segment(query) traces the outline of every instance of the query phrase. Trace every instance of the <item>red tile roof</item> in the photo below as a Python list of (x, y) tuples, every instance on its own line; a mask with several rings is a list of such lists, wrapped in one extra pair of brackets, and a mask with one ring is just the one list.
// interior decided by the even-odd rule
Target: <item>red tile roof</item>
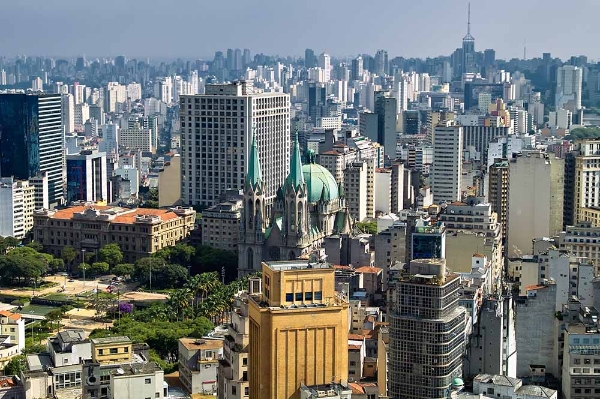
[(362, 273), (372, 273), (377, 274), (381, 272), (382, 272), (383, 269), (377, 267), (371, 266), (362, 266), (354, 270), (357, 272)]
[[(169, 210), (161, 209), (138, 208), (134, 209), (130, 209), (122, 208), (122, 212), (117, 214), (117, 216), (113, 219), (112, 223), (129, 224), (134, 224), (136, 216), (159, 216), (163, 222), (174, 219), (178, 217), (175, 213)], [(56, 211), (53, 216), (50, 217), (53, 219), (62, 219), (67, 220), (72, 219), (75, 213), (80, 213), (86, 210), (90, 206), (84, 205), (74, 206)], [(94, 205), (93, 208), (99, 211), (105, 211), (110, 209), (114, 209), (117, 207), (109, 206), (104, 206)]]
[(21, 319), (21, 315), (16, 313), (13, 313), (9, 311), (3, 310), (5, 311), (0, 311), (0, 316), (7, 317), (11, 320), (17, 320)]

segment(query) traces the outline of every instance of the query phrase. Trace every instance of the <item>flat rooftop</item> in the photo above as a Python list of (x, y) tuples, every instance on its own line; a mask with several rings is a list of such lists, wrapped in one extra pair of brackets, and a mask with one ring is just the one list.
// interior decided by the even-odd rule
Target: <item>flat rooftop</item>
[(293, 260), (291, 261), (280, 261), (264, 262), (264, 264), (272, 270), (275, 271), (300, 270), (309, 269), (332, 269), (333, 271), (333, 266), (331, 264), (324, 262), (309, 262), (305, 260)]
[(132, 342), (128, 337), (124, 336), (113, 336), (115, 337), (95, 338), (91, 340), (93, 344), (100, 345), (108, 344), (123, 343), (130, 343)]
[(223, 345), (223, 340), (208, 339), (200, 338), (189, 338), (180, 338), (179, 340), (182, 344), (187, 350), (215, 349), (220, 349)]

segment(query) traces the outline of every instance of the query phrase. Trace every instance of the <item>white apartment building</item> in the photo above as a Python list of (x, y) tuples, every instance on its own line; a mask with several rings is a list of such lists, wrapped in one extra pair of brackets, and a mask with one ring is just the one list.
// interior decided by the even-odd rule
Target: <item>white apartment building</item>
[(74, 129), (77, 131), (83, 131), (85, 122), (89, 119), (89, 105), (86, 103), (79, 103), (74, 106)]
[(34, 186), (30, 185), (28, 181), (17, 181), (10, 177), (2, 177), (0, 181), (0, 236), (5, 237), (9, 236), (19, 239), (23, 239), (33, 226), (33, 213), (35, 206), (35, 197)]
[(178, 343), (179, 361), (179, 379), (190, 393), (195, 394), (216, 394), (218, 390), (217, 375), (219, 360), (223, 354), (223, 340), (208, 339), (180, 338)]
[(564, 168), (564, 160), (556, 158), (552, 155), (537, 151), (525, 151), (520, 157), (510, 159), (510, 169), (508, 223), (508, 254), (512, 257), (518, 257), (524, 254), (532, 254), (532, 239), (540, 237), (552, 237), (562, 230), (563, 214)]
[(574, 190), (574, 222), (584, 221), (585, 208), (592, 208), (600, 206), (600, 140), (585, 139), (575, 141), (573, 152), (575, 156), (575, 174), (573, 178)]
[(273, 202), (278, 189), (282, 186), (289, 171), (290, 157), (290, 99), (288, 94), (272, 92), (268, 93), (256, 91), (250, 82), (236, 82), (229, 84), (207, 85), (203, 95), (181, 96), (180, 114), (182, 158), (182, 202), (189, 205), (212, 206), (218, 201), (220, 194), (228, 189), (243, 190), (246, 172), (246, 161), (249, 157), (252, 140), (256, 139), (265, 187), (265, 197), (268, 202)]
[(62, 121), (64, 128), (64, 133), (71, 133), (75, 131), (75, 108), (73, 96), (72, 94), (64, 94), (61, 96), (62, 100)]
[(133, 127), (121, 130), (118, 135), (119, 149), (139, 150), (149, 152), (153, 152), (157, 149), (152, 146), (152, 130), (144, 128), (137, 122), (136, 122)]
[(434, 133), (434, 145), (433, 164), (431, 170), (431, 186), (436, 204), (445, 201), (449, 203), (461, 200), (462, 172), (463, 129), (463, 127), (454, 124), (452, 120), (438, 124), (435, 128)]
[(367, 197), (373, 196), (373, 192), (368, 192), (368, 164), (365, 162), (352, 162), (344, 171), (344, 193), (346, 197), (346, 202), (347, 208), (351, 216), (358, 221), (362, 221), (373, 216), (368, 214)]
[(109, 82), (106, 88), (104, 93), (105, 111), (108, 113), (120, 112), (121, 108), (121, 104), (125, 103), (127, 99), (127, 87), (116, 82)]
[(578, 67), (570, 65), (565, 65), (557, 69), (557, 82), (555, 98), (555, 108), (558, 109), (564, 108), (574, 112), (581, 108), (582, 83), (583, 75), (583, 70)]
[(11, 343), (16, 345), (19, 352), (25, 348), (25, 321), (20, 314), (4, 310), (5, 311), (0, 311), (0, 336), (7, 336), (10, 340)]

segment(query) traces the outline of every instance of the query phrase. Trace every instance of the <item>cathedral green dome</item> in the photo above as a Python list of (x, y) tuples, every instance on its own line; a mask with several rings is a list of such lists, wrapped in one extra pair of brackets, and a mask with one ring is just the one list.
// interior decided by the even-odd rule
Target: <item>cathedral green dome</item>
[(308, 195), (308, 201), (312, 203), (319, 201), (323, 195), (325, 201), (330, 201), (339, 198), (338, 185), (332, 174), (323, 166), (311, 163), (302, 166), (302, 173), (307, 187)]

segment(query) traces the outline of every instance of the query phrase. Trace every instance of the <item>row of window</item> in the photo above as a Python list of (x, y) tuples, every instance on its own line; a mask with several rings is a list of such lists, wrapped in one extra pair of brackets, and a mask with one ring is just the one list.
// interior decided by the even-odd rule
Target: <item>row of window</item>
[(308, 292), (286, 293), (286, 301), (289, 302), (300, 302), (305, 301), (322, 300), (322, 291), (315, 291), (313, 292)]

